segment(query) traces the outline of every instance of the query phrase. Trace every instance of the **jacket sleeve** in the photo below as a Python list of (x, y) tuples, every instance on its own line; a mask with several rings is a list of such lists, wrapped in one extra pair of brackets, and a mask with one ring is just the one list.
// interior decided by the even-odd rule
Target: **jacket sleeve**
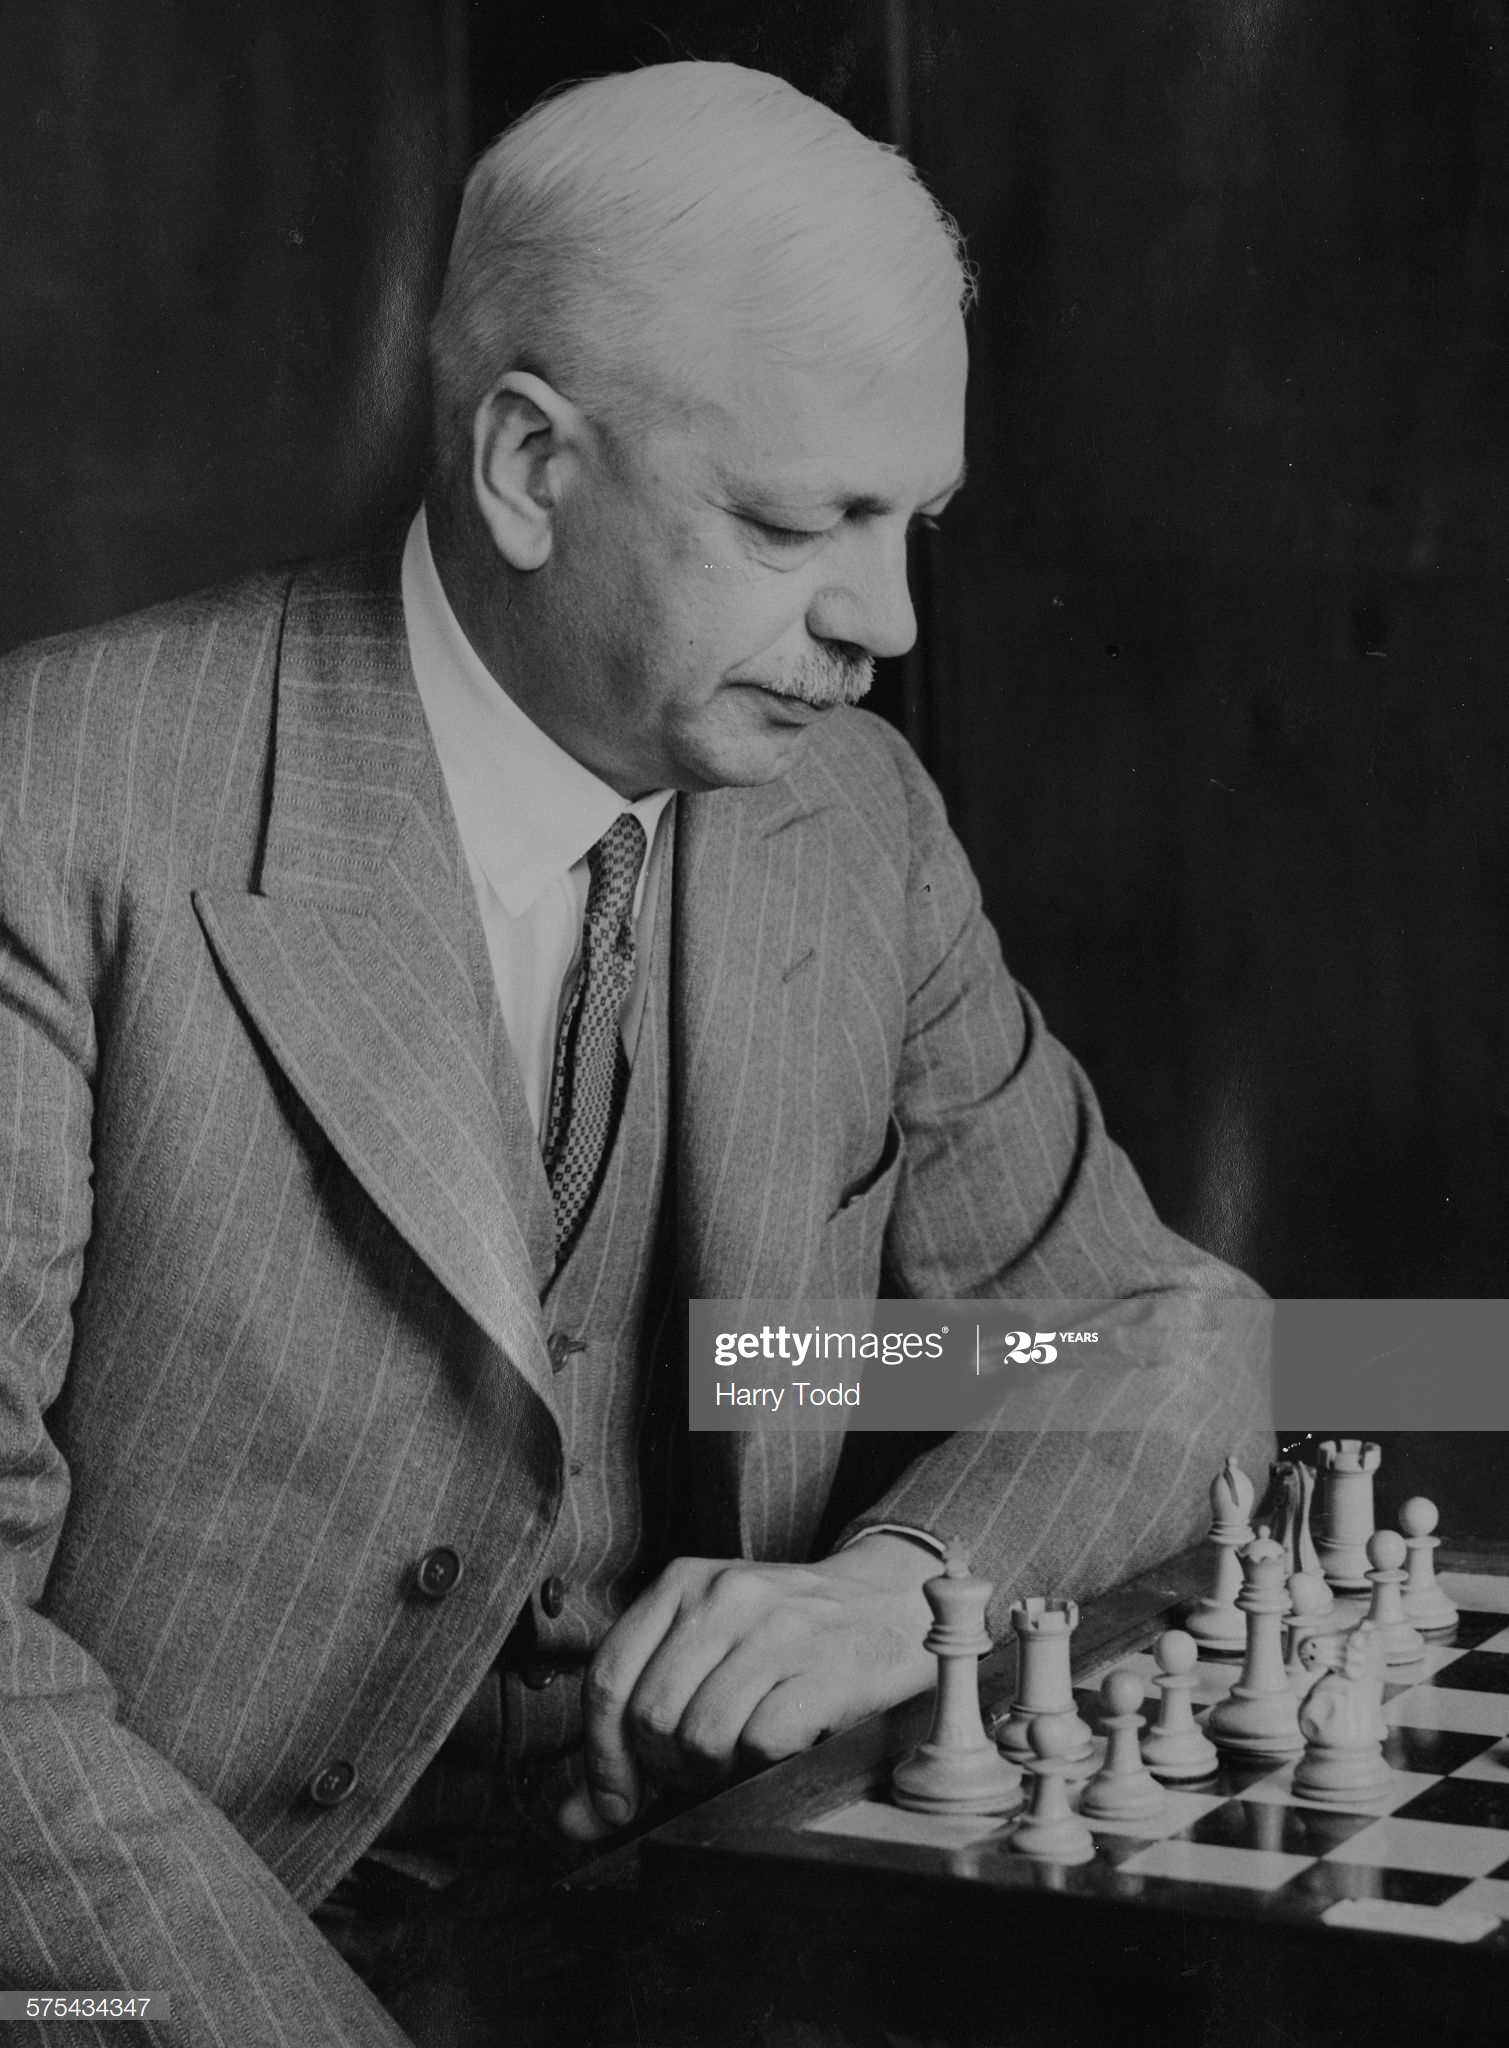
[(907, 936), (908, 1013), (893, 1105), (904, 1139), (904, 1162), (885, 1242), (889, 1291), (913, 1297), (1155, 1302), (1160, 1344), (1156, 1373), (1108, 1374), (1090, 1365), (1048, 1377), (1008, 1398), (989, 1431), (960, 1432), (925, 1451), (852, 1529), (891, 1522), (967, 1541), (977, 1569), (996, 1581), (993, 1617), (1024, 1593), (1089, 1595), (1156, 1563), (1206, 1533), (1209, 1482), (1229, 1453), (1261, 1476), (1274, 1450), (1268, 1415), (1267, 1310), (1256, 1285), (1161, 1224), (1127, 1157), (1109, 1139), (1090, 1083), (1006, 969), (974, 877), (930, 780), (898, 740), (910, 822)]
[(48, 2023), (48, 2042), (146, 2039), (180, 2048), (234, 2048), (251, 2041), (295, 2048), (400, 2048), (404, 2036), (220, 1812), (118, 1719), (108, 1673), (45, 1618), (47, 1577), (69, 1502), (69, 1473), (44, 1421), (64, 1385), (91, 1224), (91, 1134), (95, 1040), (84, 953), (53, 878), (27, 853), (16, 811), (0, 805), (0, 1984), (50, 1992), (147, 1992), (167, 2001), (168, 2014), (134, 2026)]

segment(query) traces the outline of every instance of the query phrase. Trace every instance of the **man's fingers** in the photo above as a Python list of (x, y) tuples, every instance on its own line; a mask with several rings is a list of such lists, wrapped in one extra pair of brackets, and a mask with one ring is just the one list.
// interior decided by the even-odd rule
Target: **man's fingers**
[(595, 1812), (610, 1829), (621, 1827), (634, 1817), (643, 1796), (642, 1780), (628, 1716), (630, 1703), (646, 1667), (676, 1620), (681, 1607), (685, 1571), (679, 1563), (661, 1574), (609, 1630), (589, 1664), (583, 1683), (584, 1736), (587, 1777)]

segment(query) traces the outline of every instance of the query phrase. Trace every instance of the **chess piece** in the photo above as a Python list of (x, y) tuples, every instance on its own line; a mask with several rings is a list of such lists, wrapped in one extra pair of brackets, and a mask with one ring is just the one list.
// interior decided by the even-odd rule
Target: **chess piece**
[(1408, 1547), (1408, 1567), (1402, 1602), (1405, 1615), (1422, 1633), (1437, 1634), (1455, 1628), (1460, 1615), (1456, 1604), (1442, 1588), (1435, 1574), (1434, 1553), (1441, 1539), (1434, 1533), (1439, 1519), (1437, 1507), (1425, 1497), (1411, 1497), (1399, 1509), (1399, 1526)]
[(1424, 1656), (1424, 1639), (1406, 1615), (1403, 1604), (1407, 1546), (1404, 1537), (1389, 1529), (1377, 1531), (1369, 1540), (1365, 1551), (1371, 1567), (1367, 1575), (1374, 1589), (1367, 1620), (1382, 1640), (1386, 1662), (1391, 1667), (1415, 1663)]
[(1025, 1855), (1065, 1864), (1080, 1863), (1091, 1859), (1095, 1852), (1090, 1831), (1071, 1808), (1067, 1782), (1073, 1770), (1075, 1738), (1069, 1716), (1060, 1713), (1038, 1715), (1030, 1724), (1032, 1791), (1028, 1811), (1013, 1827), (1006, 1846)]
[(1297, 1700), (1288, 1683), (1281, 1642), (1282, 1621), (1290, 1602), (1283, 1578), (1287, 1553), (1260, 1528), (1257, 1538), (1240, 1553), (1245, 1582), (1236, 1604), (1248, 1619), (1247, 1648), (1242, 1673), (1226, 1698), (1213, 1705), (1205, 1721), (1206, 1732), (1221, 1751), (1244, 1757), (1280, 1759), (1303, 1750), (1298, 1724)]
[(1365, 1621), (1340, 1639), (1307, 1638), (1301, 1652), (1312, 1670), (1320, 1672), (1299, 1709), (1299, 1723), (1306, 1747), (1291, 1779), (1294, 1793), (1307, 1799), (1341, 1807), (1376, 1801), (1388, 1792), (1393, 1774), (1381, 1755), (1386, 1729), (1381, 1705), (1387, 1664), (1383, 1640), (1371, 1623)]
[(1286, 1673), (1291, 1687), (1307, 1693), (1313, 1682), (1313, 1674), (1300, 1658), (1303, 1644), (1334, 1608), (1333, 1596), (1320, 1575), (1296, 1570), (1288, 1580), (1290, 1611), (1283, 1624), (1286, 1650)]
[(1316, 1547), (1327, 1582), (1338, 1593), (1366, 1593), (1368, 1589), (1366, 1542), (1374, 1530), (1373, 1475), (1382, 1460), (1378, 1444), (1361, 1439), (1343, 1438), (1324, 1441), (1317, 1446), (1321, 1508), (1315, 1533)]
[(915, 1811), (949, 1814), (1006, 1815), (1022, 1805), (1021, 1774), (986, 1736), (978, 1700), (977, 1659), (993, 1647), (983, 1621), (991, 1589), (989, 1582), (971, 1576), (961, 1550), (951, 1549), (944, 1573), (925, 1581), (923, 1590), (935, 1618), (924, 1644), (937, 1657), (939, 1673), (932, 1723), (927, 1738), (898, 1763), (892, 1775), (892, 1795), (898, 1805)]
[(1318, 1613), (1328, 1610), (1334, 1602), (1325, 1581), (1313, 1538), (1311, 1526), (1316, 1474), (1310, 1464), (1298, 1459), (1280, 1459), (1271, 1466), (1268, 1490), (1254, 1520), (1267, 1521), (1273, 1539), (1285, 1548), (1289, 1556), (1289, 1577), (1300, 1574), (1312, 1579), (1323, 1590), (1323, 1605), (1310, 1611)]
[(1249, 1521), (1254, 1495), (1253, 1484), (1230, 1456), (1219, 1474), (1209, 1487), (1213, 1518), (1209, 1539), (1218, 1549), (1211, 1592), (1198, 1601), (1186, 1620), (1187, 1631), (1201, 1648), (1218, 1654), (1238, 1654), (1245, 1648), (1246, 1634), (1243, 1618), (1235, 1603), (1242, 1586), (1242, 1572), (1236, 1553), (1253, 1539)]
[(1068, 1759), (1070, 1776), (1086, 1776), (1092, 1762), (1092, 1732), (1075, 1710), (1070, 1663), (1070, 1638), (1080, 1616), (1076, 1602), (1032, 1597), (1013, 1604), (1009, 1616), (1017, 1639), (1017, 1685), (1008, 1718), (993, 1731), (1004, 1756), (1019, 1766), (1030, 1765), (1035, 1754), (1028, 1735), (1032, 1724), (1042, 1716), (1062, 1717), (1069, 1732), (1067, 1748), (1054, 1753)]
[(1101, 1686), (1102, 1726), (1107, 1734), (1107, 1748), (1102, 1768), (1085, 1786), (1080, 1805), (1081, 1814), (1094, 1820), (1135, 1821), (1155, 1815), (1163, 1805), (1163, 1792), (1143, 1764), (1137, 1736), (1145, 1722), (1139, 1710), (1144, 1700), (1144, 1683), (1134, 1670), (1120, 1669), (1109, 1674)]
[(1182, 1630), (1169, 1630), (1158, 1639), (1154, 1654), (1160, 1670), (1155, 1682), (1161, 1690), (1161, 1708), (1157, 1724), (1143, 1736), (1141, 1747), (1144, 1763), (1159, 1780), (1178, 1784), (1212, 1777), (1218, 1765), (1218, 1753), (1194, 1721), (1192, 1697), (1199, 1650), (1193, 1638)]

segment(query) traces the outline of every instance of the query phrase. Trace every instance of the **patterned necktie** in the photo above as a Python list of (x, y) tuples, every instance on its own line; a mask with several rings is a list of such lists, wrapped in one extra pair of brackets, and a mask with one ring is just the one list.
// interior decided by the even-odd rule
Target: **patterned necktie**
[(590, 881), (585, 911), (581, 969), (559, 1026), (543, 1155), (555, 1210), (557, 1259), (563, 1258), (595, 1194), (613, 1138), (628, 1079), (628, 1063), (621, 1037), (620, 1014), (634, 980), (635, 946), (632, 909), (635, 886), (648, 845), (640, 820), (625, 812), (587, 853)]

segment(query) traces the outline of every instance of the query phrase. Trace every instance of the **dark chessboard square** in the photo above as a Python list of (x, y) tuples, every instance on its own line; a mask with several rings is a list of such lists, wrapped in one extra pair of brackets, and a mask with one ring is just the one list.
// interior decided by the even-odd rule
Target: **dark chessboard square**
[(1320, 1910), (1343, 1899), (1375, 1899), (1431, 1906), (1441, 1905), (1467, 1887), (1468, 1879), (1456, 1876), (1328, 1861), (1318, 1863), (1294, 1877), (1275, 1897), (1303, 1898)]
[(1422, 1774), (1445, 1776), (1494, 1747), (1499, 1738), (1444, 1730), (1397, 1727), (1390, 1730), (1383, 1749), (1384, 1759), (1392, 1768)]
[[(1425, 1820), (1509, 1831), (1509, 1783), (1453, 1777), (1440, 1780), (1396, 1811), (1399, 1819)], [(1509, 1852), (1509, 1833), (1504, 1846)]]
[(1437, 1672), (1430, 1682), (1436, 1687), (1451, 1690), (1467, 1690), (1500, 1695), (1509, 1693), (1509, 1655), (1497, 1652), (1472, 1650)]
[(1254, 1785), (1271, 1776), (1277, 1767), (1272, 1760), (1246, 1763), (1223, 1757), (1211, 1778), (1191, 1785), (1187, 1789), (1222, 1794), (1229, 1798), (1238, 1798)]
[(1373, 1823), (1377, 1816), (1337, 1813), (1267, 1801), (1232, 1799), (1183, 1831), (1183, 1839), (1226, 1847), (1321, 1857)]
[(1509, 1623), (1509, 1615), (1473, 1610), (1462, 1610), (1455, 1628), (1447, 1634), (1428, 1637), (1429, 1642), (1456, 1648), (1470, 1650), (1503, 1630)]

